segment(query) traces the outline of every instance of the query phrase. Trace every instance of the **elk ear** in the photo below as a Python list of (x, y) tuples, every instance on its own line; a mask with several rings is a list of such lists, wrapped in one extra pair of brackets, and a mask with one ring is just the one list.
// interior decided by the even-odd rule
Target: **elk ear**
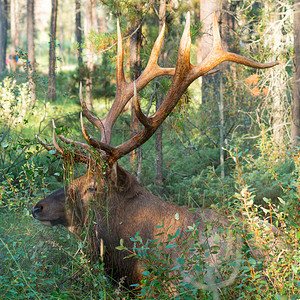
[(110, 177), (113, 184), (116, 189), (121, 192), (121, 191), (125, 191), (128, 187), (129, 186), (128, 177), (127, 173), (123, 168), (119, 167), (117, 163), (116, 163), (112, 166), (111, 170), (111, 174)]
[(118, 165), (116, 161), (111, 168), (111, 174), (110, 174), (112, 182), (116, 188), (117, 186), (118, 188)]

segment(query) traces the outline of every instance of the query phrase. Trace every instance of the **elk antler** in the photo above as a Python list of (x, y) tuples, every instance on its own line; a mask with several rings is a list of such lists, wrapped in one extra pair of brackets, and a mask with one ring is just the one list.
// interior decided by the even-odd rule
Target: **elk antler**
[[(117, 88), (115, 99), (106, 117), (101, 120), (92, 115), (85, 104), (80, 87), (80, 99), (83, 112), (87, 119), (101, 131), (101, 142), (108, 144), (110, 144), (112, 128), (116, 120), (126, 105), (133, 95), (133, 83), (127, 83), (124, 76), (123, 59), (123, 49), (121, 32), (118, 20), (117, 25), (118, 46), (117, 57), (116, 78)], [(142, 89), (153, 79), (159, 76), (168, 75), (172, 76), (175, 72), (175, 68), (163, 68), (158, 66), (157, 62), (165, 31), (165, 27), (164, 25), (153, 47), (149, 60), (145, 69), (143, 72), (135, 82), (138, 91)]]
[[(80, 148), (91, 150), (90, 147), (96, 149), (107, 162), (110, 166), (119, 159), (144, 143), (149, 139), (172, 111), (190, 84), (199, 77), (211, 74), (217, 71), (215, 68), (221, 63), (225, 61), (230, 61), (255, 68), (269, 68), (278, 64), (278, 62), (264, 63), (259, 63), (236, 54), (224, 51), (221, 45), (221, 40), (216, 15), (214, 16), (213, 27), (213, 48), (206, 58), (201, 62), (195, 66), (190, 64), (190, 49), (191, 45), (190, 30), (190, 15), (188, 12), (185, 27), (180, 43), (177, 59), (176, 68), (163, 68), (158, 66), (157, 62), (164, 35), (165, 27), (164, 25), (153, 47), (149, 60), (145, 69), (141, 75), (135, 81), (130, 83), (126, 82), (124, 75), (123, 62), (123, 51), (122, 40), (119, 21), (117, 23), (118, 46), (116, 75), (117, 89), (115, 99), (106, 117), (100, 119), (94, 116), (88, 109), (85, 103), (82, 93), (82, 87), (80, 83), (79, 95), (83, 113), (88, 120), (101, 131), (101, 140), (97, 141), (89, 136), (86, 130), (81, 115), (81, 126), (83, 134), (88, 144), (76, 142), (59, 135), (59, 138), (66, 143), (73, 143)], [(144, 88), (150, 81), (159, 76), (164, 75), (174, 76), (171, 85), (160, 107), (153, 116), (148, 117), (142, 112), (137, 95), (138, 91)], [(115, 147), (110, 145), (112, 129), (116, 120), (127, 103), (134, 95), (133, 104), (138, 119), (143, 126), (143, 129), (124, 143)], [(58, 152), (64, 151), (60, 147), (55, 146)]]

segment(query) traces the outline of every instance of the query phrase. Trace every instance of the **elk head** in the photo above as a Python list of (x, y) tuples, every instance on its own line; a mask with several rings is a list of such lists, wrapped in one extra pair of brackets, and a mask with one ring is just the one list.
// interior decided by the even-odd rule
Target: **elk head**
[[(117, 164), (119, 159), (143, 144), (151, 137), (172, 111), (190, 84), (199, 77), (214, 73), (217, 66), (222, 62), (229, 61), (256, 68), (267, 68), (275, 66), (278, 62), (266, 63), (259, 63), (222, 49), (216, 16), (213, 23), (213, 48), (207, 57), (197, 65), (190, 65), (190, 49), (191, 45), (190, 30), (190, 15), (188, 14), (184, 31), (181, 39), (175, 68), (163, 68), (158, 66), (157, 62), (164, 35), (164, 26), (156, 41), (146, 67), (142, 74), (133, 82), (126, 82), (123, 67), (123, 47), (119, 23), (117, 24), (118, 42), (116, 77), (117, 87), (115, 99), (107, 115), (102, 119), (95, 117), (88, 109), (83, 98), (81, 84), (79, 93), (83, 115), (101, 131), (101, 139), (97, 140), (89, 135), (85, 127), (82, 114), (80, 118), (82, 133), (87, 143), (84, 143), (69, 139), (60, 134), (58, 136), (61, 141), (72, 146), (72, 156), (75, 161), (84, 163), (88, 165), (88, 172), (83, 176), (73, 181), (66, 187), (55, 192), (35, 205), (32, 210), (33, 216), (47, 226), (61, 224), (78, 233), (82, 230), (82, 226), (88, 221), (88, 214), (89, 208), (93, 207), (96, 215), (95, 230), (97, 236), (104, 240), (109, 258), (115, 255), (118, 259), (114, 258), (114, 267), (121, 275), (125, 273), (130, 278), (129, 282), (137, 282), (142, 274), (131, 260), (131, 265), (126, 265), (127, 260), (121, 260), (115, 249), (121, 237), (130, 244), (130, 238), (139, 230), (143, 240), (153, 239), (157, 233), (156, 225), (161, 224), (162, 220), (174, 228), (175, 232), (178, 226), (183, 229), (189, 224), (196, 223), (197, 218), (190, 215), (187, 209), (165, 202), (149, 193), (139, 185), (135, 178)], [(142, 89), (157, 76), (174, 76), (171, 85), (161, 105), (153, 115), (148, 117), (142, 112), (137, 94)], [(111, 146), (111, 135), (114, 124), (127, 103), (133, 97), (133, 106), (137, 117), (143, 128), (134, 136), (120, 145)], [(71, 154), (56, 141), (55, 125), (53, 121), (53, 144), (58, 154), (66, 158)], [(205, 219), (210, 220), (217, 218), (213, 212), (204, 213)], [(180, 212), (180, 222), (174, 219), (174, 214)], [(48, 151), (52, 148), (40, 139), (40, 141)]]

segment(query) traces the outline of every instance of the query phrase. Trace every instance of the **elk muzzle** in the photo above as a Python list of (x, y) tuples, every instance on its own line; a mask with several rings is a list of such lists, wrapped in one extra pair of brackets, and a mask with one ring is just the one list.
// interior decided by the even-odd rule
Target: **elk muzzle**
[(43, 224), (47, 226), (53, 226), (61, 224), (61, 225), (68, 226), (69, 224), (65, 208), (66, 199), (65, 192), (65, 188), (59, 190), (38, 202), (32, 209), (32, 214), (34, 218), (38, 220)]

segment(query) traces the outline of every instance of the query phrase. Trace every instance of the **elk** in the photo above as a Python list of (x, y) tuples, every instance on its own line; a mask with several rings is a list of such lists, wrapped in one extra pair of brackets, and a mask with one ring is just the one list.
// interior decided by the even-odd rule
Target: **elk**
[[(147, 141), (173, 110), (183, 94), (192, 82), (199, 77), (208, 75), (216, 72), (215, 68), (222, 62), (229, 61), (255, 68), (269, 68), (278, 64), (277, 62), (265, 63), (256, 62), (236, 54), (225, 51), (222, 47), (216, 15), (213, 22), (213, 47), (210, 53), (203, 61), (196, 65), (190, 64), (190, 49), (191, 45), (190, 30), (190, 15), (187, 14), (186, 23), (179, 47), (176, 68), (163, 68), (157, 65), (157, 61), (164, 35), (164, 25), (158, 36), (145, 69), (136, 81), (130, 82), (125, 81), (123, 66), (123, 49), (119, 21), (117, 25), (117, 60), (116, 77), (117, 87), (115, 99), (107, 115), (101, 119), (97, 118), (89, 111), (83, 98), (81, 84), (79, 94), (83, 115), (96, 127), (100, 130), (101, 140), (96, 139), (89, 134), (84, 124), (82, 112), (80, 118), (82, 133), (86, 143), (73, 140), (58, 133), (59, 138), (63, 143), (71, 145), (67, 148), (59, 144), (56, 138), (55, 124), (53, 121), (53, 143), (57, 154), (66, 159), (72, 157), (74, 161), (83, 163), (88, 165), (87, 173), (37, 203), (32, 209), (33, 216), (43, 224), (50, 226), (61, 224), (80, 237), (93, 215), (95, 221), (90, 228), (94, 247), (99, 255), (104, 244), (105, 250), (103, 257), (108, 274), (112, 274), (116, 280), (125, 277), (128, 286), (139, 283), (143, 277), (144, 268), (141, 262), (135, 257), (123, 259), (127, 254), (116, 249), (122, 239), (127, 248), (132, 248), (133, 244), (132, 239), (138, 230), (143, 241), (154, 240), (159, 236), (160, 241), (167, 241), (168, 234), (175, 235), (178, 230), (182, 233), (180, 239), (187, 241), (188, 235), (186, 231), (189, 226), (197, 226), (199, 233), (205, 232), (205, 224), (211, 224), (209, 237), (199, 234), (200, 243), (211, 245), (216, 243), (212, 236), (220, 227), (227, 228), (230, 224), (230, 220), (213, 209), (199, 209), (195, 212), (191, 212), (188, 207), (176, 205), (165, 201), (151, 194), (137, 182), (136, 178), (120, 166), (117, 161)], [(149, 117), (142, 112), (137, 94), (141, 90), (152, 80), (159, 76), (173, 76), (171, 85), (161, 105), (155, 113)], [(118, 146), (111, 146), (111, 135), (113, 126), (126, 104), (132, 97), (135, 114), (143, 127), (137, 134)], [(220, 241), (220, 251), (216, 254), (211, 253), (207, 259), (209, 264), (216, 264), (229, 248), (231, 253), (240, 248), (239, 240), (232, 248), (232, 239), (228, 240), (224, 234)], [(39, 138), (41, 144), (49, 151), (53, 148)], [(170, 249), (162, 251), (169, 251), (175, 262), (178, 254)], [(234, 281), (230, 279), (216, 286), (220, 288)], [(162, 233), (161, 224), (169, 231)], [(210, 288), (206, 286), (199, 284), (199, 288)]]

